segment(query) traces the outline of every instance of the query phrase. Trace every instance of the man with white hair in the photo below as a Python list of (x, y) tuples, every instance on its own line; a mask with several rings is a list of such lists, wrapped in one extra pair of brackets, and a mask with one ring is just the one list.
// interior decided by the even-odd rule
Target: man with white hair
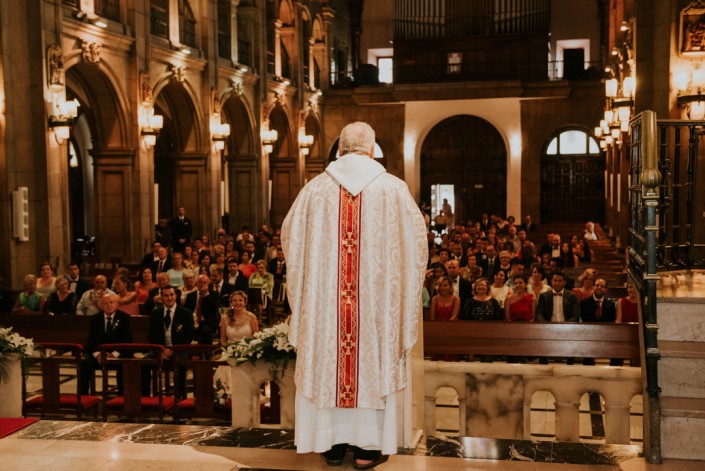
[(372, 469), (397, 451), (396, 393), (407, 386), (405, 361), (416, 342), (421, 292), (429, 252), (424, 219), (405, 182), (389, 174), (373, 158), (375, 134), (368, 124), (357, 122), (343, 128), (339, 141), (339, 157), (301, 190), (282, 225), (281, 241), (287, 262), (287, 293), (292, 311), (289, 340), (297, 349), (295, 442), (298, 453), (319, 452), (329, 466), (342, 465), (348, 445), (354, 448), (354, 469)]
[(102, 275), (97, 275), (94, 279), (94, 288), (83, 293), (83, 294), (77, 305), (76, 314), (81, 315), (93, 315), (100, 312), (100, 299), (106, 294), (115, 294), (113, 291), (107, 288), (107, 278)]

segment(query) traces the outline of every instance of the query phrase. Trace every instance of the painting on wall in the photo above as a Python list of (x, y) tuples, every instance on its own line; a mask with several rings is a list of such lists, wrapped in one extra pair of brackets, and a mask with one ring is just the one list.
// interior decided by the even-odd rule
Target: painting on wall
[(699, 55), (705, 55), (705, 1), (699, 0), (690, 4), (680, 12), (680, 51), (683, 56)]

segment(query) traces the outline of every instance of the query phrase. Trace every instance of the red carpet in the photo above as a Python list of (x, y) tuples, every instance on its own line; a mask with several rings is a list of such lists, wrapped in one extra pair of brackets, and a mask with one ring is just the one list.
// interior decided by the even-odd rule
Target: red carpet
[(3, 438), (33, 423), (39, 419), (33, 418), (0, 418), (0, 438)]

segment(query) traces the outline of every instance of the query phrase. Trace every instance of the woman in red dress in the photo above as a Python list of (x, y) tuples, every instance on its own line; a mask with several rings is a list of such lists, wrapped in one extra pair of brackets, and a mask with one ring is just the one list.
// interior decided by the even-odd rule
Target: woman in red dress
[(514, 294), (508, 297), (505, 302), (505, 321), (518, 321), (531, 322), (534, 320), (536, 309), (535, 296), (527, 292), (527, 280), (523, 275), (519, 274), (513, 276), (514, 288)]
[(619, 299), (617, 303), (615, 323), (626, 323), (639, 322), (638, 315), (638, 303), (637, 292), (628, 284), (627, 286), (628, 296)]
[(431, 303), (430, 320), (457, 320), (460, 309), (460, 298), (454, 294), (452, 281), (449, 277), (445, 276), (440, 278), (437, 285), (437, 294), (433, 297)]

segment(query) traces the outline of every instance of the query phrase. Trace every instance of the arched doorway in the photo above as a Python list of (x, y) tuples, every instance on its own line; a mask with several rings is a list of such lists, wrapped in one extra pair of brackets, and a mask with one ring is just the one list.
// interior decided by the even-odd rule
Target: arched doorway
[(507, 151), (502, 137), (495, 127), (477, 116), (462, 115), (445, 119), (433, 127), (424, 141), (421, 150), (421, 199), (432, 204), (432, 188), (437, 185), (452, 185), (455, 203), (453, 210), (457, 222), (463, 221), (469, 218), (478, 219), (483, 212), (505, 216), (507, 203), (506, 181), (507, 177)]
[[(208, 153), (201, 150), (201, 137), (199, 133), (200, 126), (197, 119), (197, 111), (193, 101), (182, 84), (172, 81), (161, 89), (155, 100), (155, 113), (164, 116), (164, 124), (154, 148), (154, 182), (156, 186), (158, 219), (160, 227), (164, 227), (169, 220), (174, 217), (179, 206), (183, 206), (194, 224), (193, 232), (194, 236), (204, 231), (205, 214), (202, 214), (207, 202), (205, 176), (205, 164)], [(162, 242), (169, 243), (168, 238)]]
[(271, 222), (276, 226), (281, 225), (299, 190), (299, 185), (297, 175), (297, 169), (298, 149), (291, 135), (288, 117), (281, 107), (277, 106), (271, 112), (269, 116), (269, 129), (277, 130), (278, 140), (274, 145), (273, 150), (270, 154), (271, 206)]
[(252, 122), (246, 106), (239, 97), (232, 96), (223, 103), (223, 114), (230, 127), (234, 132), (230, 135), (227, 145), (225, 174), (227, 174), (228, 194), (229, 201), (228, 210), (229, 232), (240, 229), (244, 226), (248, 226), (252, 231), (256, 227), (257, 217), (257, 209), (259, 204), (258, 165), (258, 154), (255, 150)]
[(541, 223), (564, 222), (582, 222), (589, 221), (602, 222), (604, 218), (604, 200), (605, 196), (604, 181), (605, 162), (600, 151), (598, 143), (582, 128), (573, 127), (560, 129), (548, 141), (542, 153), (541, 166)]
[(129, 258), (132, 251), (129, 220), (132, 214), (132, 161), (134, 154), (134, 144), (124, 95), (109, 75), (111, 71), (101, 65), (86, 61), (77, 63), (66, 70), (67, 99), (78, 99), (80, 104), (78, 117), (67, 144), (64, 156), (68, 169), (68, 197), (69, 236), (72, 243), (72, 256), (80, 260), (82, 255), (77, 238), (96, 237), (98, 242), (96, 255), (101, 258)]

